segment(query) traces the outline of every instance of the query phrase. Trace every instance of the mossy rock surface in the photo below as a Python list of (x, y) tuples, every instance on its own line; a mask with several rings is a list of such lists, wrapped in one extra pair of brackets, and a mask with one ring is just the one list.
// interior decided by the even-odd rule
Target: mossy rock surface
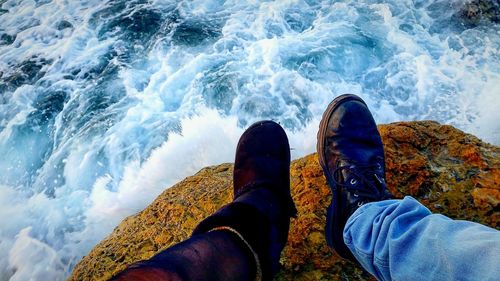
[(458, 14), (462, 21), (465, 26), (470, 27), (474, 27), (482, 23), (500, 23), (500, 1), (496, 0), (472, 0), (472, 1), (465, 3)]
[[(385, 147), (388, 188), (399, 198), (410, 195), (416, 198), (434, 212), (438, 212), (455, 219), (471, 220), (500, 229), (500, 148), (483, 142), (475, 137), (449, 126), (430, 121), (392, 123), (379, 126)], [(222, 164), (217, 166), (204, 168), (195, 175), (187, 178), (165, 191), (143, 211), (127, 218), (105, 239), (97, 245), (76, 265), (69, 280), (106, 280), (132, 263), (152, 256), (159, 251), (187, 238), (198, 222), (232, 200), (232, 164)], [(276, 280), (375, 280), (353, 264), (343, 260), (327, 247), (323, 232), (325, 221), (325, 211), (331, 196), (315, 153), (291, 162), (291, 191), (299, 212), (298, 217), (292, 221), (288, 243), (280, 259), (283, 267)]]

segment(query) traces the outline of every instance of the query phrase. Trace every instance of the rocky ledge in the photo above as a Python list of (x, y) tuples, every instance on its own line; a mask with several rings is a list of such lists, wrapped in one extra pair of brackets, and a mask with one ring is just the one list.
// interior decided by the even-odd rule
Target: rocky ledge
[[(483, 142), (475, 137), (449, 126), (430, 121), (396, 123), (378, 126), (385, 145), (388, 187), (398, 197), (410, 195), (418, 199), (434, 212), (438, 212), (453, 218), (474, 221), (500, 229), (500, 148)], [(79, 262), (72, 273), (70, 280), (106, 280), (133, 262), (150, 257), (159, 251), (187, 238), (199, 221), (230, 201), (232, 194), (232, 164), (223, 164), (205, 168), (165, 191), (143, 211), (126, 219), (104, 240)], [(323, 233), (325, 222), (325, 211), (331, 196), (315, 153), (293, 161), (291, 167), (291, 190), (299, 212), (298, 217), (292, 221), (288, 243), (281, 257), (282, 269), (276, 280), (371, 280), (370, 275), (351, 263), (341, 259), (327, 247)]]

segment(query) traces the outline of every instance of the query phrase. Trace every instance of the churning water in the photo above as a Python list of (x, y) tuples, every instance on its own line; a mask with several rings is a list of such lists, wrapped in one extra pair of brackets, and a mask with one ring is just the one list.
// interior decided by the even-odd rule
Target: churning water
[(431, 119), (454, 125), (495, 144), (500, 144), (500, 24), (484, 20), (471, 24), (460, 17), (463, 1), (435, 0), (352, 0), (338, 1), (280, 0), (272, 2), (233, 0), (180, 1), (156, 0), (0, 0), (0, 280), (60, 280), (67, 277), (75, 263), (124, 218), (142, 209), (167, 187), (204, 166), (233, 160), (235, 145), (244, 127), (259, 119), (272, 119), (281, 123), (289, 134), (294, 158), (314, 151), (316, 130), (323, 110), (331, 99), (343, 93), (357, 93), (367, 101), (379, 123), (402, 120)]

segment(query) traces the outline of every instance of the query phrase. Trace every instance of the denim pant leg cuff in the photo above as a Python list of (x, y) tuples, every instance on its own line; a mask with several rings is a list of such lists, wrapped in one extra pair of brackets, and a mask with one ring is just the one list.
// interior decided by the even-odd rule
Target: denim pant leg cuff
[(387, 200), (383, 201), (369, 203), (361, 207), (353, 213), (347, 222), (343, 232), (345, 244), (351, 251), (361, 265), (379, 280), (390, 280), (389, 261), (385, 255), (376, 255), (375, 247), (376, 237), (372, 237), (373, 231), (378, 232), (382, 227), (378, 223), (383, 220), (384, 213), (386, 213), (388, 209), (392, 209), (399, 204), (403, 200)]

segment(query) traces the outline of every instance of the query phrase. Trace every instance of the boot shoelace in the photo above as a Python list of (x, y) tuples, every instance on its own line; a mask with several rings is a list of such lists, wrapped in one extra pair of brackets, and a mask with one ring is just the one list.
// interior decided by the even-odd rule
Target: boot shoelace
[[(379, 163), (375, 164), (354, 164), (339, 166), (333, 171), (333, 178), (336, 185), (343, 187), (352, 192), (354, 197), (358, 197), (361, 196), (365, 198), (358, 201), (358, 207), (368, 202), (379, 200), (383, 197), (384, 193), (383, 191), (386, 187), (382, 167)], [(349, 181), (345, 183), (340, 182), (339, 179), (343, 170), (346, 170), (353, 175)], [(358, 184), (358, 180), (360, 180), (365, 184)]]

